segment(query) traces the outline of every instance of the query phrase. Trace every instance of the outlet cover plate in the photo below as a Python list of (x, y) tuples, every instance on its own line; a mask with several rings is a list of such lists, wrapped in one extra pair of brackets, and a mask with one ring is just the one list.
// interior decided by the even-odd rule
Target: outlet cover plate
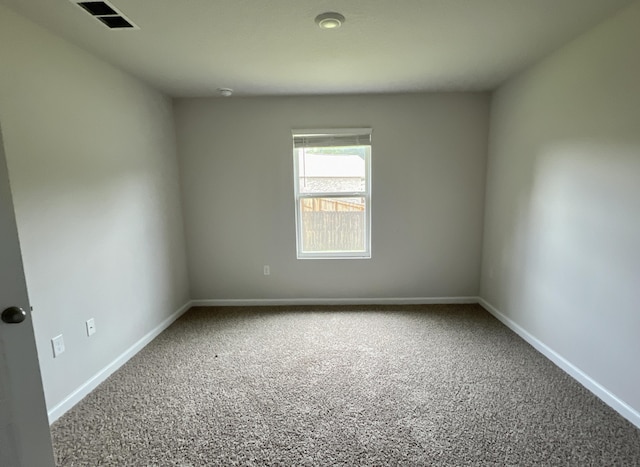
[(52, 338), (51, 343), (52, 341), (53, 354), (54, 358), (58, 357), (59, 355), (65, 351), (65, 346), (62, 334)]

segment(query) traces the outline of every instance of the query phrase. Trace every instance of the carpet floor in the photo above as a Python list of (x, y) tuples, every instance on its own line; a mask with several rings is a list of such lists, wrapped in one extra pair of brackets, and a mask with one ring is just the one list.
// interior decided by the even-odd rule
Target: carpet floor
[(389, 306), (210, 308), (191, 309), (52, 426), (55, 455), (59, 466), (232, 466), (271, 466), (568, 465), (583, 466), (640, 465), (640, 431), (477, 305), (428, 305), (420, 306)]

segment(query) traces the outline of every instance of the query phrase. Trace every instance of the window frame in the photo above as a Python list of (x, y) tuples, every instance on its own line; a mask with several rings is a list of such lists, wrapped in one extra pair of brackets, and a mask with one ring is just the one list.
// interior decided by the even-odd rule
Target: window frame
[[(340, 129), (292, 129), (292, 139), (294, 166), (294, 189), (296, 240), (296, 249), (297, 259), (371, 259), (371, 178), (372, 128), (342, 128)], [(352, 146), (365, 146), (365, 187), (363, 192), (334, 192), (312, 193), (301, 193), (299, 185), (300, 176), (299, 169), (299, 158), (295, 141), (296, 137), (307, 136), (313, 137), (321, 135), (340, 138), (352, 136), (359, 137), (368, 136), (369, 142), (365, 144), (359, 143)], [(318, 199), (320, 198), (336, 199), (345, 198), (364, 198), (365, 209), (364, 230), (364, 251), (331, 251), (309, 252), (303, 251), (302, 212), (301, 213), (302, 199)], [(339, 145), (329, 145), (319, 147), (342, 147)]]

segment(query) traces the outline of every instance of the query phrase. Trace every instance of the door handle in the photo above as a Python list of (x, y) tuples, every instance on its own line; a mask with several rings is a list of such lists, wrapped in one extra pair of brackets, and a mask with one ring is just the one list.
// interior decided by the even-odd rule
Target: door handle
[(15, 324), (20, 323), (24, 321), (26, 317), (26, 312), (22, 308), (16, 307), (12, 307), (5, 309), (2, 313), (1, 318), (3, 322), (11, 324)]

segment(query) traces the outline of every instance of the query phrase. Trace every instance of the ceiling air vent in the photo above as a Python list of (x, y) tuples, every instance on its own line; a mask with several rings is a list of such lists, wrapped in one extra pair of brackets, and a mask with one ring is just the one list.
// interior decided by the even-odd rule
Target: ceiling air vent
[(102, 1), (91, 1), (87, 2), (79, 2), (78, 5), (83, 8), (87, 11), (92, 15), (96, 16), (113, 15), (117, 15), (118, 13), (106, 3)]
[(123, 17), (119, 16), (102, 16), (98, 18), (101, 21), (111, 29), (124, 28), (133, 28), (134, 26), (130, 23)]
[(112, 5), (104, 1), (84, 1), (70, 0), (74, 3), (103, 23), (105, 25), (111, 29), (140, 29), (136, 25), (127, 18)]

